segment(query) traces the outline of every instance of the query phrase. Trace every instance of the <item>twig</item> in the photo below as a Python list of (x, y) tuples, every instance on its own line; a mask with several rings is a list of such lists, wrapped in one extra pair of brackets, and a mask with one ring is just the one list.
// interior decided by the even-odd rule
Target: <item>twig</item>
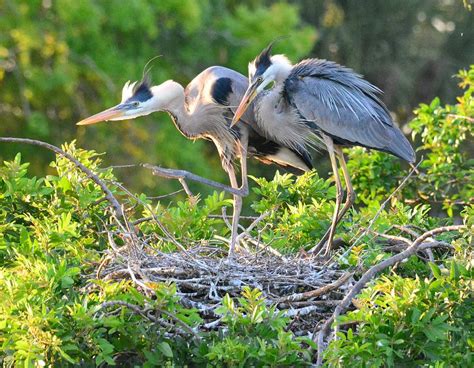
[(297, 309), (290, 309), (283, 313), (287, 317), (298, 317), (302, 316), (307, 315), (313, 312), (321, 310), (321, 306), (313, 305)]
[(178, 179), (178, 180), (182, 186), (187, 195), (191, 198), (195, 198), (194, 194), (192, 192), (186, 182), (185, 179), (182, 178)]
[(238, 243), (244, 236), (249, 235), (250, 235), (250, 231), (252, 231), (260, 222), (271, 214), (271, 211), (266, 211), (258, 217), (245, 229), (243, 233), (239, 234), (236, 239), (236, 243)]
[(317, 356), (317, 366), (321, 366), (323, 357), (323, 353), (325, 349), (324, 341), (328, 334), (331, 326), (338, 316), (345, 311), (352, 302), (353, 298), (357, 295), (374, 276), (386, 268), (391, 266), (409, 257), (419, 251), (419, 247), (423, 242), (426, 239), (437, 234), (450, 231), (457, 231), (465, 228), (465, 225), (453, 225), (434, 229), (425, 233), (420, 236), (406, 249), (402, 252), (391, 257), (373, 266), (363, 274), (359, 280), (347, 294), (336, 308), (332, 316), (326, 320), (318, 334), (318, 339), (317, 343), (318, 347)]
[(179, 180), (182, 179), (186, 179), (198, 182), (220, 190), (222, 190), (235, 195), (242, 196), (249, 194), (239, 189), (230, 187), (220, 183), (202, 177), (192, 173), (184, 170), (170, 169), (152, 165), (150, 164), (142, 164), (143, 167), (152, 170), (153, 174), (159, 176), (166, 178)]
[(294, 294), (284, 297), (278, 299), (276, 303), (281, 303), (299, 301), (306, 299), (317, 297), (324, 294), (328, 293), (328, 292), (338, 288), (349, 280), (354, 274), (354, 272), (347, 272), (342, 275), (339, 279), (332, 283), (317, 289), (302, 293)]
[[(228, 220), (228, 218), (226, 211), (227, 211), (227, 207), (223, 206), (221, 210), (222, 214), (222, 217), (221, 217), (228, 228), (228, 229), (232, 229), (232, 226)], [(233, 216), (229, 217), (229, 218), (233, 218), (231, 217)], [(236, 240), (236, 244), (238, 243)]]
[[(396, 225), (391, 225), (395, 228), (412, 236), (416, 239), (416, 238), (421, 235), (417, 232), (405, 226), (394, 224)], [(423, 229), (422, 231), (424, 231)]]
[(457, 118), (466, 120), (472, 123), (474, 123), (474, 118), (462, 115), (454, 114), (448, 114), (448, 116), (453, 118), (457, 119)]
[[(209, 215), (208, 214), (207, 218), (214, 218), (223, 219), (223, 217), (224, 217), (228, 219), (232, 219), (232, 216), (226, 214), (225, 216), (223, 215), (211, 215), (213, 214)], [(239, 216), (239, 219), (242, 220), (254, 220), (258, 218), (257, 216)]]

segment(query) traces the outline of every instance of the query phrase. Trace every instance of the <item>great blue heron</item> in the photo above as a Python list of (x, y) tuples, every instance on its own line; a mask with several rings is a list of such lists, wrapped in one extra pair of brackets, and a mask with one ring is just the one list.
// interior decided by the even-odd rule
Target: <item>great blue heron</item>
[[(337, 190), (336, 203), (331, 226), (313, 251), (319, 253), (327, 239), (326, 256), (329, 252), (337, 223), (352, 205), (355, 199), (355, 195), (341, 147), (348, 146), (361, 146), (390, 153), (411, 163), (415, 161), (414, 150), (406, 138), (393, 122), (388, 110), (379, 97), (380, 90), (350, 69), (330, 61), (319, 59), (306, 59), (293, 66), (285, 55), (271, 55), (272, 44), (269, 44), (249, 65), (249, 85), (233, 119), (232, 126), (237, 123), (253, 101), (258, 128), (270, 139), (289, 147), (299, 147), (308, 144), (323, 143), (329, 154)], [(340, 208), (343, 196), (341, 181), (338, 172), (336, 157), (339, 159), (347, 189), (347, 196), (344, 206)]]
[[(216, 146), (220, 156), (223, 169), (228, 173), (231, 185), (237, 192), (234, 196), (234, 206), (229, 256), (233, 255), (238, 229), (238, 222), (242, 205), (242, 197), (248, 194), (247, 168), (246, 161), (247, 155), (252, 156), (265, 163), (275, 163), (281, 166), (288, 166), (305, 172), (312, 168), (311, 158), (304, 146), (293, 145), (289, 146), (265, 138), (256, 123), (252, 108), (240, 116), (243, 124), (236, 127), (229, 127), (237, 105), (243, 96), (248, 84), (248, 79), (239, 73), (225, 67), (213, 66), (200, 73), (185, 88), (175, 81), (169, 80), (157, 86), (151, 86), (150, 81), (146, 78), (139, 83), (126, 83), (122, 91), (122, 100), (120, 104), (80, 121), (77, 125), (87, 125), (109, 120), (122, 120), (131, 119), (159, 111), (167, 112), (180, 132), (189, 139), (203, 138), (212, 140)], [(239, 188), (233, 164), (236, 157), (240, 157), (242, 184)]]

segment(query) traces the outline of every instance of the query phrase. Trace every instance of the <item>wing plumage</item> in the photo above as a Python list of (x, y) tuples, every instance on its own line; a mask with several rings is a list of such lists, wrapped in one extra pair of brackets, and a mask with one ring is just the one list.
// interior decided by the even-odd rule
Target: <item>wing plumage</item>
[(412, 147), (400, 130), (395, 126), (387, 109), (378, 96), (382, 92), (350, 69), (326, 60), (316, 59), (308, 59), (296, 64), (285, 82), (283, 95), (287, 100), (309, 124), (313, 124), (315, 128), (332, 137), (339, 144), (359, 145), (391, 153), (410, 162), (414, 162), (415, 155)]

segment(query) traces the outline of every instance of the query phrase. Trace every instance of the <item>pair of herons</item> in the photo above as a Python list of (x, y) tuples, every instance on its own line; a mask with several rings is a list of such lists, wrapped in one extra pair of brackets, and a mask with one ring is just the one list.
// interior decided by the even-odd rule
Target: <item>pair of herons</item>
[[(204, 138), (212, 140), (216, 146), (220, 156), (223, 168), (228, 174), (231, 186), (235, 188), (233, 218), (229, 253), (232, 257), (236, 243), (239, 218), (242, 206), (242, 197), (248, 195), (247, 167), (246, 160), (250, 155), (265, 163), (272, 163), (305, 171), (313, 169), (309, 150), (315, 146), (324, 147), (329, 154), (337, 190), (335, 207), (331, 225), (313, 251), (319, 254), (325, 246), (325, 255), (329, 254), (336, 226), (354, 202), (355, 196), (342, 150), (343, 146), (361, 146), (390, 153), (411, 163), (415, 160), (414, 150), (406, 138), (394, 123), (386, 107), (379, 97), (381, 91), (350, 69), (330, 61), (319, 59), (306, 59), (293, 66), (285, 55), (271, 55), (272, 43), (249, 64), (249, 79), (226, 67), (214, 66), (203, 71), (184, 88), (177, 82), (170, 80), (153, 87), (146, 78), (138, 83), (126, 83), (122, 91), (122, 100), (120, 104), (83, 120), (77, 125), (87, 125), (109, 120), (122, 120), (131, 119), (158, 111), (168, 112), (178, 130), (189, 139)], [(347, 191), (346, 202), (342, 205), (343, 193), (337, 160), (342, 170)], [(241, 172), (241, 187), (237, 181), (234, 164), (236, 158), (240, 158)]]

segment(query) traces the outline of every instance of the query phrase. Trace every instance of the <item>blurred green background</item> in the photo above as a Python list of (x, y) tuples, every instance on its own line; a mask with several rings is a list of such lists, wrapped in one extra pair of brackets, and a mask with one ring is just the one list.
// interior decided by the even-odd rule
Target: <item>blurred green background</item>
[[(276, 51), (286, 53), (294, 63), (305, 57), (328, 58), (353, 68), (385, 91), (384, 100), (403, 126), (410, 118), (412, 109), (420, 103), (429, 101), (435, 96), (440, 96), (444, 103), (454, 103), (457, 81), (451, 76), (474, 61), (474, 31), (473, 12), (465, 9), (466, 1), (456, 0), (319, 0), (273, 1), (251, 0), (238, 1), (230, 0), (102, 0), (0, 0), (0, 135), (41, 139), (57, 145), (76, 139), (80, 147), (108, 153), (103, 158), (107, 166), (147, 162), (169, 167), (186, 169), (211, 179), (227, 182), (214, 147), (211, 142), (187, 140), (178, 133), (166, 114), (160, 113), (128, 122), (105, 123), (89, 127), (76, 127), (75, 122), (119, 102), (122, 86), (128, 80), (140, 80), (145, 63), (158, 54), (163, 56), (153, 62), (151, 74), (155, 85), (171, 78), (185, 85), (201, 71), (210, 65), (223, 65), (247, 74), (247, 63), (270, 41), (281, 35), (291, 36), (277, 44)], [(122, 168), (116, 174), (131, 190), (162, 194), (178, 188), (179, 184), (152, 177), (147, 171), (137, 168)], [(37, 174), (44, 173), (52, 157), (50, 153), (38, 148), (1, 144), (0, 160), (12, 159), (17, 151), (22, 151), (26, 161), (32, 162), (32, 171)], [(253, 163), (250, 167), (250, 174), (271, 176), (276, 168)], [(326, 155), (316, 154), (315, 160), (323, 175), (327, 172)], [(199, 192), (207, 192), (207, 188), (193, 186)]]

